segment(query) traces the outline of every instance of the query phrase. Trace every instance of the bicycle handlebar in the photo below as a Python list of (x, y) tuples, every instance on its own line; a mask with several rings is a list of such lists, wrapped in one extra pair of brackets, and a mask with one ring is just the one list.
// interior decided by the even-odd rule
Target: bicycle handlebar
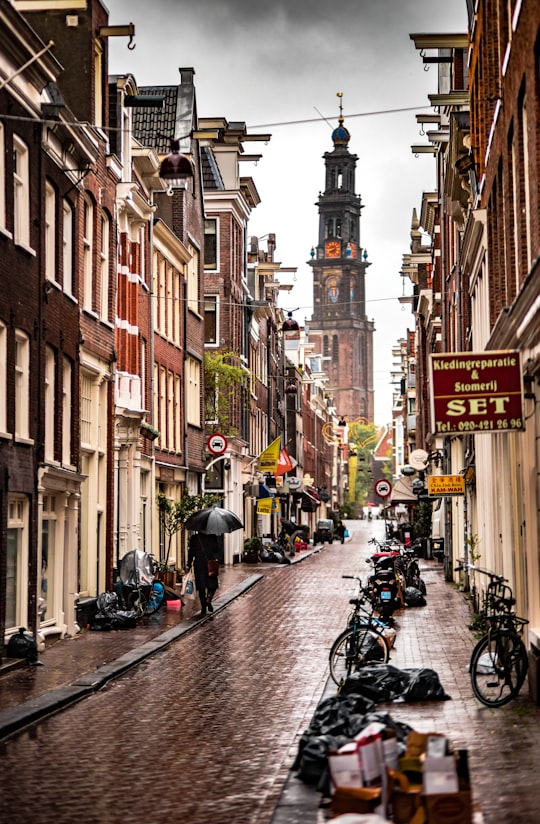
[(473, 564), (462, 562), (458, 562), (459, 565), (456, 567), (454, 571), (463, 571), (464, 569), (468, 569), (472, 571), (487, 575), (490, 579), (494, 581), (502, 582), (509, 581), (505, 577), (496, 574), (489, 571), (476, 566)]

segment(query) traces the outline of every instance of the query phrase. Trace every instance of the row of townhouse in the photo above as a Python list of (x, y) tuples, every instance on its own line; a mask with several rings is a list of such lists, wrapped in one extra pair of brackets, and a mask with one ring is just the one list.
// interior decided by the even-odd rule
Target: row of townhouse
[[(176, 502), (186, 493), (213, 492), (244, 520), (244, 530), (224, 537), (223, 562), (240, 561), (244, 537), (277, 533), (281, 516), (311, 524), (322, 504), (318, 493), (323, 487), (331, 507), (343, 498), (343, 452), (333, 438), (321, 438), (321, 431), (337, 415), (305, 333), (278, 308), (282, 265), (275, 260), (275, 236), (268, 235), (264, 247), (247, 233), (248, 220), (260, 199), (252, 177), (242, 174), (242, 163), (261, 156), (244, 152), (245, 144), (270, 140), (270, 135), (249, 135), (244, 122), (198, 117), (193, 68), (180, 69), (180, 82), (175, 86), (139, 87), (131, 74), (111, 76), (108, 70), (108, 41), (111, 36), (133, 37), (134, 26), (109, 26), (108, 13), (101, 1), (0, 2), (0, 592), (0, 637), (4, 642), (21, 625), (41, 638), (77, 633), (86, 601), (113, 587), (121, 557), (135, 547), (160, 556), (164, 543), (156, 496)], [(257, 456), (278, 438), (290, 457), (296, 482), (259, 474)], [(185, 564), (186, 536), (179, 531), (166, 550), (165, 563), (179, 570)], [(258, 498), (270, 484), (275, 502), (271, 514), (258, 514)], [(218, 369), (209, 385), (205, 385), (205, 358)], [(210, 436), (220, 435), (220, 450), (208, 448)]]
[[(528, 618), (527, 640), (536, 672), (540, 646), (540, 568), (538, 552), (540, 529), (539, 381), (540, 377), (540, 191), (538, 170), (540, 155), (540, 18), (535, 0), (478, 0), (467, 3), (468, 31), (462, 34), (414, 34), (410, 37), (439, 84), (428, 97), (433, 111), (416, 117), (429, 141), (412, 147), (413, 152), (434, 157), (437, 186), (424, 194), (419, 210), (413, 210), (410, 251), (403, 258), (403, 275), (412, 279), (415, 328), (395, 347), (401, 384), (393, 413), (402, 449), (401, 464), (413, 464), (417, 470), (421, 500), (425, 495), (423, 482), (432, 475), (463, 476), (465, 494), (433, 498), (433, 534), (443, 540), (447, 577), (457, 579), (456, 560), (463, 558), (507, 578), (514, 590), (518, 614)], [(521, 414), (493, 419), (488, 411), (508, 404), (510, 396), (500, 380), (491, 384), (492, 397), (481, 397), (481, 378), (469, 369), (469, 382), (452, 387), (456, 411), (462, 418), (462, 431), (450, 431), (430, 414), (436, 392), (430, 370), (433, 357), (450, 353), (482, 353), (504, 362), (507, 354), (517, 363)], [(461, 582), (472, 590), (476, 605), (486, 583), (480, 574), (470, 573)]]

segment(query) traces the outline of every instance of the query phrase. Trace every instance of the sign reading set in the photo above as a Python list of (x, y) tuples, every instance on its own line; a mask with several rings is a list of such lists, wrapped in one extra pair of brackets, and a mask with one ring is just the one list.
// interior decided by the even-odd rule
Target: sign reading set
[(437, 434), (493, 433), (519, 431), (524, 429), (522, 375), (519, 351), (508, 350), (498, 351), (486, 351), (479, 353), (460, 352), (430, 355), (431, 391), (431, 411), (433, 431)]

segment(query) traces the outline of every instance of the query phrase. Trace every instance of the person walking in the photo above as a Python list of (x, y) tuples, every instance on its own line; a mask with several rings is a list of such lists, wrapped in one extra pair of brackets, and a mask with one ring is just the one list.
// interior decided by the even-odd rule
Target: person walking
[(213, 612), (212, 600), (219, 585), (219, 562), (217, 537), (213, 535), (207, 535), (196, 532), (191, 535), (189, 542), (188, 561), (189, 568), (193, 563), (195, 585), (201, 606), (201, 611), (195, 617), (204, 617), (209, 612)]

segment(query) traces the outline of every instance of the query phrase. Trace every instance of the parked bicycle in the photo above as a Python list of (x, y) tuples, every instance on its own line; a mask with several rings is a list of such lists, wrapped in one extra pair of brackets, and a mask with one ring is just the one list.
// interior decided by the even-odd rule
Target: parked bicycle
[(470, 662), (470, 677), (474, 696), (487, 707), (501, 707), (516, 698), (526, 678), (528, 667), (528, 655), (521, 636), (528, 621), (516, 615), (512, 608), (515, 604), (513, 593), (505, 578), (470, 564), (462, 564), (456, 569), (460, 571), (467, 570), (480, 573), (489, 577), (489, 583), (486, 589), (484, 605), (486, 632), (473, 649)]
[(141, 550), (131, 550), (121, 559), (119, 573), (121, 599), (126, 608), (134, 611), (138, 618), (155, 613), (164, 602), (165, 590), (163, 583), (155, 579), (156, 561), (152, 556)]
[(367, 591), (359, 577), (350, 575), (342, 575), (343, 578), (358, 581), (358, 596), (349, 601), (353, 608), (348, 618), (347, 627), (334, 641), (330, 650), (329, 661), (331, 677), (338, 686), (351, 674), (363, 666), (376, 662), (387, 663), (389, 659), (392, 640), (395, 635), (394, 631), (388, 629), (387, 624), (375, 617), (373, 613), (373, 606), (370, 602)]

